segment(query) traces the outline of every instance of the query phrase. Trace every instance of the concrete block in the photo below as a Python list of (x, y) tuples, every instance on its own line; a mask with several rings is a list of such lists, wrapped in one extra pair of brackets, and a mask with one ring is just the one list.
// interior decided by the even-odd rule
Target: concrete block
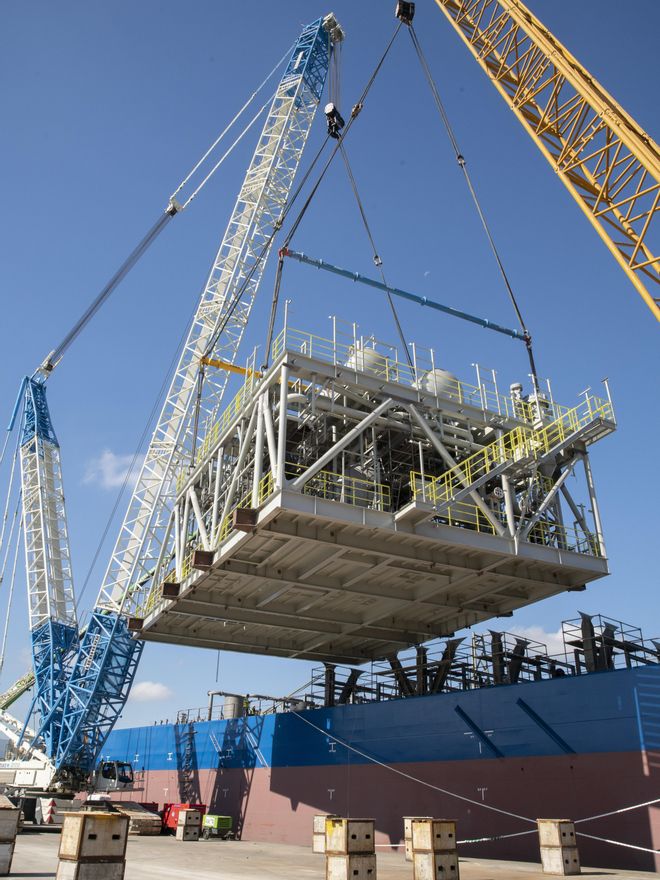
[(565, 819), (538, 819), (537, 823), (539, 835), (539, 842), (541, 847), (546, 847), (569, 846), (573, 847), (577, 846), (574, 824), (571, 820)]
[(198, 810), (190, 809), (179, 810), (177, 822), (178, 826), (200, 826), (202, 821), (202, 813)]
[(318, 854), (324, 854), (326, 850), (325, 843), (325, 833), (313, 833), (312, 840), (312, 852)]
[(125, 871), (125, 861), (109, 862), (80, 862), (61, 860), (58, 865), (56, 876), (56, 880), (123, 880)]
[(580, 875), (581, 871), (578, 850), (576, 847), (542, 847), (540, 848), (543, 873), (564, 876)]
[(446, 852), (438, 853), (413, 851), (413, 872), (414, 880), (449, 880), (459, 880), (459, 866), (457, 852)]
[(371, 819), (359, 819), (333, 818), (327, 818), (325, 827), (326, 833), (326, 853), (340, 854), (367, 853), (374, 853), (375, 820)]
[(4, 843), (0, 843), (0, 875), (6, 875), (10, 874), (14, 850), (14, 842), (6, 842)]
[(336, 855), (331, 854), (326, 856), (326, 880), (376, 880), (377, 876), (376, 858), (375, 854), (366, 854)]
[(411, 823), (412, 833), (412, 848), (414, 852), (434, 852), (455, 851), (457, 846), (456, 839), (456, 824), (453, 820), (439, 819), (413, 819)]
[(200, 826), (187, 826), (179, 825), (176, 829), (175, 836), (177, 840), (186, 841), (198, 841), (200, 836)]
[(60, 841), (59, 858), (64, 860), (79, 861), (119, 861), (125, 859), (129, 821), (128, 817), (118, 813), (100, 812), (65, 813)]

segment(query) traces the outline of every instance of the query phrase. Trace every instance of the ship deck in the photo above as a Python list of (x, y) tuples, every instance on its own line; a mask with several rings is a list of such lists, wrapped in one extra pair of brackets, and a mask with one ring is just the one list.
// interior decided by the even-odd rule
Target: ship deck
[[(281, 844), (267, 844), (244, 841), (200, 841), (195, 844), (178, 842), (172, 837), (131, 837), (128, 844), (125, 880), (167, 880), (193, 876), (199, 880), (217, 880), (220, 858), (222, 866), (221, 873), (223, 880), (288, 880), (294, 875), (301, 880), (322, 880), (325, 875), (325, 859), (312, 853), (310, 848)], [(34, 877), (55, 878), (59, 835), (51, 833), (24, 833), (18, 837), (11, 873), (14, 880), (27, 880)], [(462, 880), (542, 880), (545, 876), (538, 864), (470, 858), (459, 860)], [(378, 880), (402, 880), (412, 875), (411, 864), (404, 861), (403, 853), (381, 848), (378, 853)], [(647, 880), (658, 877), (656, 873), (583, 868), (582, 875), (603, 877), (612, 880)]]

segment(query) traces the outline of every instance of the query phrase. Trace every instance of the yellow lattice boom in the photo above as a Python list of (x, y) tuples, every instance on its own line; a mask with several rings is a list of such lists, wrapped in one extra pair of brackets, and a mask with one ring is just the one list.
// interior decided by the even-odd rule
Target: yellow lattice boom
[(660, 157), (658, 146), (554, 36), (519, 0), (435, 0), (514, 113), (567, 187), (656, 318), (660, 322), (660, 259), (658, 252), (660, 193)]

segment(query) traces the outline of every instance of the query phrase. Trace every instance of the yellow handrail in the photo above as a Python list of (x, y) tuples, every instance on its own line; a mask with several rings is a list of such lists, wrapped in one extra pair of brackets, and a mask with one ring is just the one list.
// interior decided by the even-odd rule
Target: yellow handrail
[[(558, 419), (538, 430), (520, 427), (514, 429), (470, 456), (439, 476), (431, 479), (430, 484), (422, 486), (425, 499), (436, 505), (450, 502), (459, 491), (466, 486), (472, 486), (492, 472), (498, 466), (544, 455), (567, 438), (596, 419), (613, 420), (613, 413), (610, 401), (586, 395), (585, 400), (572, 409), (564, 411)], [(416, 483), (411, 476), (412, 494), (417, 495)]]

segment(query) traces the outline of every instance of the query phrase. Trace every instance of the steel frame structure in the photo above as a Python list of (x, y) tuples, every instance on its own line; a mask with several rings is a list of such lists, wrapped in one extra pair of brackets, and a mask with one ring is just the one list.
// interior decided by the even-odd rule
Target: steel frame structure
[(63, 701), (63, 721), (55, 758), (59, 779), (71, 784), (90, 772), (105, 739), (126, 702), (143, 646), (130, 635), (126, 617), (148, 589), (159, 561), (171, 555), (170, 540), (176, 476), (193, 462), (195, 444), (220, 404), (228, 379), (228, 372), (214, 374), (201, 383), (202, 358), (211, 357), (232, 364), (237, 356), (273, 237), (289, 195), (327, 75), (333, 42), (343, 39), (343, 32), (332, 14), (304, 28), (272, 101), (254, 154), (198, 306), (153, 435), (92, 614), (77, 655)]
[[(607, 574), (603, 537), (586, 448), (615, 428), (611, 401), (588, 396), (572, 410), (543, 399), (504, 396), (490, 389), (465, 385), (434, 366), (434, 355), (415, 347), (413, 368), (399, 361), (394, 348), (361, 338), (347, 344), (286, 328), (274, 342), (272, 366), (263, 376), (248, 370), (246, 383), (207, 438), (194, 471), (181, 482), (173, 519), (174, 561), (161, 559), (149, 597), (131, 623), (146, 639), (336, 662), (363, 662), (501, 614), (565, 589), (581, 589), (588, 580)], [(566, 488), (566, 479), (582, 461), (589, 476), (583, 480), (592, 513), (591, 524)], [(578, 511), (574, 528), (564, 524), (567, 511)]]
[(21, 486), (23, 501), (23, 528), (29, 616), (36, 689), (32, 704), (38, 709), (42, 723), (40, 732), (50, 753), (56, 748), (62, 711), (61, 703), (66, 683), (70, 655), (77, 645), (78, 632), (59, 446), (49, 414), (43, 377), (24, 379), (22, 393), (24, 402), (20, 448)]
[(658, 321), (660, 317), (660, 256), (653, 256), (659, 251), (660, 155), (657, 144), (549, 31), (519, 0), (434, 0), (574, 198)]

